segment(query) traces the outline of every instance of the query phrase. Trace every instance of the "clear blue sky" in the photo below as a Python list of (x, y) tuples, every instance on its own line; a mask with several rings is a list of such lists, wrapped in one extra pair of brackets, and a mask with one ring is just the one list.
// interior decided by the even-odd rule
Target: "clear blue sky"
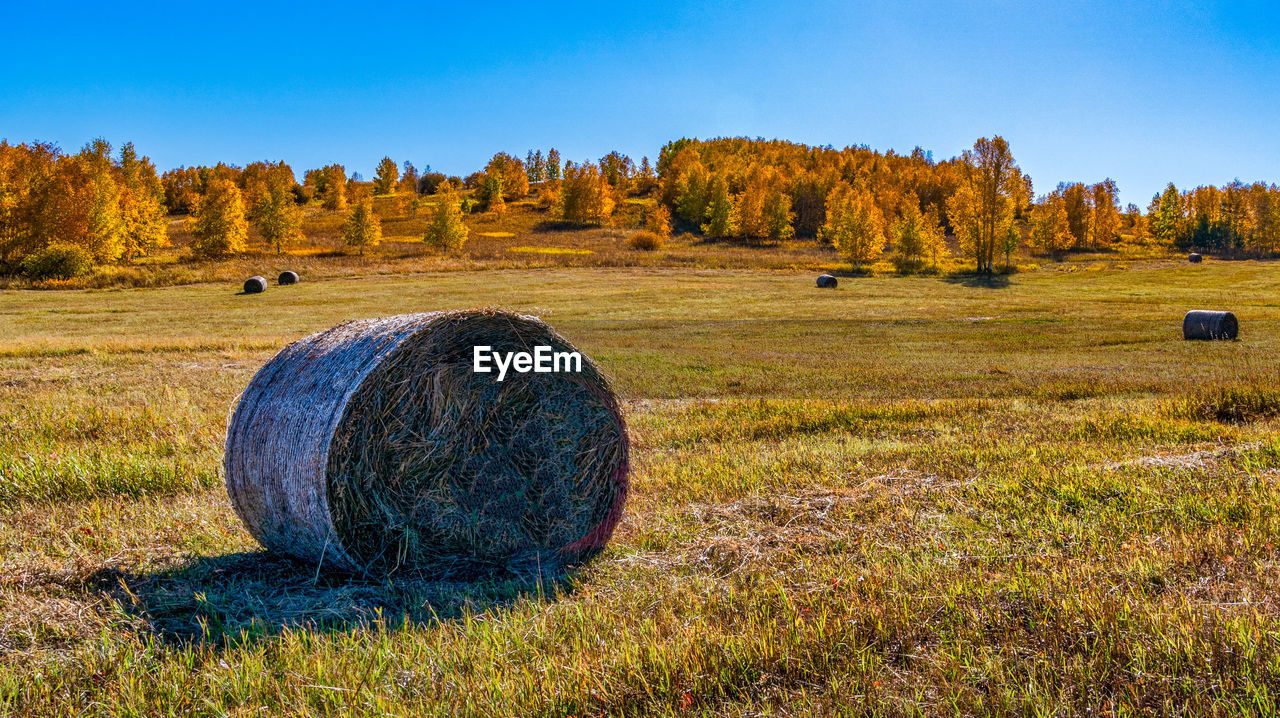
[(161, 167), (284, 158), (298, 171), (336, 161), (369, 176), (383, 154), (459, 175), (476, 169), (494, 152), (558, 147), (566, 159), (598, 158), (612, 149), (653, 158), (664, 141), (682, 136), (758, 135), (840, 147), (854, 143), (907, 152), (919, 144), (940, 159), (955, 155), (982, 135), (1003, 134), (1040, 193), (1062, 180), (1116, 179), (1124, 200), (1143, 205), (1170, 179), (1181, 186), (1258, 179), (1280, 182), (1280, 2), (1046, 3), (985, 2), (781, 3), (472, 3), (292, 4), (287, 10), (232, 3), (161, 3), (113, 9), (109, 3), (13, 3), (0, 30), (0, 138), (53, 141), (72, 151), (94, 136), (134, 143)]

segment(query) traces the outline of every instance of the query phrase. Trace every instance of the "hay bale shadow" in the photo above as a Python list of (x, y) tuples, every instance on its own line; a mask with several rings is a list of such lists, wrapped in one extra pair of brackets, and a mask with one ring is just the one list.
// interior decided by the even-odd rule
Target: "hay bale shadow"
[(197, 558), (170, 568), (151, 571), (129, 571), (114, 567), (101, 569), (90, 580), (162, 642), (235, 646), (270, 638), (289, 630), (300, 629), (329, 633), (376, 625), (387, 630), (454, 620), (464, 615), (498, 610), (521, 598), (532, 596), (548, 602), (573, 591), (576, 586), (569, 575), (541, 579), (501, 576), (471, 582), (430, 580), (409, 578), (376, 581), (317, 571), (317, 567), (264, 551)]

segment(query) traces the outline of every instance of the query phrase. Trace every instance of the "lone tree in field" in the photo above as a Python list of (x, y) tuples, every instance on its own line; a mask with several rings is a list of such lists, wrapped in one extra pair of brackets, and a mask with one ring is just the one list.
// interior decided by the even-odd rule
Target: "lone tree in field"
[(400, 177), (398, 166), (390, 157), (384, 157), (377, 166), (375, 177), (373, 181), (375, 195), (395, 194)]
[(959, 186), (948, 202), (948, 212), (965, 252), (975, 260), (977, 273), (992, 274), (994, 258), (1014, 220), (1014, 211), (1020, 197), (1026, 193), (1026, 183), (1014, 160), (1007, 143), (1001, 136), (991, 138), (980, 138), (972, 149), (964, 152), (958, 165)]
[(456, 251), (461, 249), (469, 235), (469, 229), (463, 224), (459, 198), (450, 182), (442, 183), (438, 192), (436, 206), (423, 240), (427, 245), (447, 250)]
[(247, 234), (247, 223), (240, 189), (230, 179), (217, 179), (210, 182), (204, 195), (197, 202), (192, 218), (194, 222), (192, 232), (195, 238), (191, 246), (194, 253), (200, 258), (217, 258), (239, 253), (245, 250)]
[(287, 187), (280, 183), (271, 183), (260, 191), (250, 214), (250, 219), (254, 227), (268, 244), (274, 246), (279, 255), (284, 246), (302, 238), (301, 226), (302, 220), (301, 212), (293, 198), (292, 187)]
[(341, 239), (346, 246), (358, 248), (362, 256), (366, 247), (373, 247), (379, 245), (382, 237), (380, 221), (374, 213), (371, 200), (367, 198), (361, 198), (354, 206), (341, 228)]
[(882, 254), (886, 240), (883, 216), (871, 197), (865, 193), (856, 192), (845, 183), (840, 183), (829, 194), (826, 204), (826, 221), (819, 233), (820, 238), (831, 243), (840, 255), (860, 269), (864, 264), (872, 263)]

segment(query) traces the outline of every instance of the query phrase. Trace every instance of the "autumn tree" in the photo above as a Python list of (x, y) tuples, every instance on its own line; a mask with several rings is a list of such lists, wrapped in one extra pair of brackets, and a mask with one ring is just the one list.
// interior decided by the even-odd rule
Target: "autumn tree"
[(190, 247), (198, 258), (219, 258), (243, 252), (246, 246), (247, 226), (241, 191), (232, 180), (216, 179), (211, 182), (203, 196), (198, 201), (192, 215), (192, 233), (195, 239)]
[(924, 214), (923, 255), (928, 261), (930, 268), (934, 271), (939, 270), (942, 259), (948, 255), (948, 251), (946, 243), (946, 233), (936, 213), (931, 209)]
[(791, 199), (786, 193), (775, 188), (767, 196), (764, 207), (764, 221), (766, 238), (774, 240), (783, 240), (792, 237), (795, 233), (792, 221), (794, 215), (791, 211)]
[(578, 164), (570, 162), (564, 166), (564, 178), (560, 182), (557, 212), (560, 218), (573, 223), (601, 225), (605, 224), (612, 215), (616, 203), (612, 189), (601, 175), (597, 166), (589, 162)]
[(562, 176), (561, 155), (554, 147), (548, 151), (546, 159), (545, 179), (551, 181), (560, 180)]
[(384, 156), (376, 168), (373, 182), (374, 192), (377, 195), (393, 194), (397, 189), (400, 177), (398, 165), (388, 156)]
[(643, 194), (647, 194), (653, 190), (656, 185), (656, 176), (652, 166), (648, 157), (644, 155), (636, 171), (633, 183), (634, 190)]
[(427, 245), (453, 251), (461, 250), (470, 232), (462, 220), (459, 198), (451, 183), (445, 182), (439, 188), (434, 212), (428, 225), (424, 240)]
[(677, 215), (687, 223), (696, 226), (700, 225), (705, 216), (708, 202), (708, 189), (711, 178), (704, 166), (699, 163), (695, 163), (686, 170), (674, 183), (675, 191), (675, 210)]
[(546, 163), (541, 150), (529, 150), (526, 155), (525, 166), (527, 179), (530, 184), (542, 182), (546, 180)]
[(302, 238), (302, 214), (294, 199), (291, 189), (282, 183), (277, 182), (269, 184), (257, 194), (249, 214), (249, 220), (266, 243), (276, 249), (277, 255), (282, 252), (283, 247)]
[(504, 177), (502, 172), (490, 169), (483, 174), (480, 185), (475, 194), (476, 198), (480, 201), (484, 209), (500, 215), (505, 212), (504, 187)]
[(1182, 204), (1182, 197), (1173, 183), (1169, 183), (1165, 190), (1160, 194), (1154, 197), (1148, 212), (1150, 229), (1154, 237), (1159, 241), (1168, 245), (1176, 244), (1183, 229), (1185, 216)]
[(346, 191), (346, 177), (345, 168), (339, 164), (325, 166), (316, 177), (316, 194), (320, 197), (323, 208), (334, 211), (340, 211), (345, 209), (347, 204)]
[(1055, 193), (1060, 199), (1066, 214), (1069, 233), (1071, 240), (1067, 248), (1078, 247), (1083, 248), (1095, 245), (1090, 234), (1092, 223), (1092, 216), (1089, 190), (1082, 182), (1060, 183)]
[(132, 143), (127, 143), (121, 147), (118, 165), (121, 185), (120, 208), (124, 234), (124, 248), (122, 258), (128, 260), (147, 255), (168, 243), (167, 238), (164, 198), (164, 190), (153, 163), (145, 156), (139, 157)]
[(347, 247), (357, 247), (362, 256), (366, 247), (374, 247), (380, 244), (382, 237), (380, 221), (374, 212), (371, 197), (360, 197), (354, 204), (350, 212), (342, 225), (340, 234), (341, 240)]
[[(495, 178), (500, 182), (502, 198), (506, 200), (516, 200), (526, 197), (529, 191), (529, 185), (528, 176), (523, 162), (516, 158), (504, 152), (499, 152), (492, 157), (483, 172), (484, 176), (491, 180)], [(489, 197), (484, 197), (482, 201), (489, 202)]]
[(964, 152), (958, 164), (959, 184), (947, 205), (949, 216), (965, 251), (975, 262), (977, 272), (990, 274), (993, 270), (994, 256), (1001, 240), (1012, 222), (1016, 201), (1025, 190), (1025, 182), (1003, 137), (997, 136), (991, 139), (981, 138), (975, 144), (973, 150)]
[(669, 237), (671, 233), (671, 216), (669, 211), (665, 205), (656, 202), (648, 207), (644, 219), (644, 225), (646, 229), (661, 238), (665, 239)]
[(722, 176), (717, 174), (712, 176), (707, 186), (706, 195), (705, 223), (701, 227), (702, 231), (710, 237), (722, 238), (735, 236), (738, 232), (737, 213), (734, 203), (730, 196), (727, 180)]
[(1006, 270), (1012, 270), (1012, 256), (1016, 253), (1023, 243), (1022, 233), (1016, 222), (1009, 224), (1002, 239), (1000, 246), (1001, 253), (1003, 253), (1005, 258), (1005, 266)]
[(398, 192), (402, 194), (417, 194), (420, 177), (418, 172), (414, 165), (409, 161), (405, 159), (400, 175)]
[(898, 216), (890, 225), (889, 234), (893, 249), (891, 259), (900, 273), (908, 273), (918, 271), (923, 265), (926, 257), (927, 231), (924, 217), (920, 211), (918, 200), (911, 198), (903, 201), (899, 210)]
[(634, 172), (634, 163), (630, 158), (616, 151), (613, 151), (599, 160), (599, 166), (603, 177), (610, 186), (621, 191), (626, 191), (630, 187), (631, 176)]
[(821, 239), (831, 243), (840, 254), (857, 267), (873, 262), (882, 254), (886, 240), (883, 215), (868, 194), (856, 191), (842, 182), (831, 191), (826, 204), (826, 221), (819, 233)]
[(1070, 230), (1070, 224), (1065, 201), (1061, 194), (1055, 193), (1042, 198), (1034, 207), (1031, 216), (1031, 238), (1033, 246), (1040, 252), (1057, 255), (1071, 248), (1074, 242), (1074, 238)]
[(1121, 221), (1118, 200), (1118, 187), (1112, 179), (1108, 178), (1089, 187), (1091, 208), (1090, 231), (1091, 247), (1110, 247), (1117, 239)]
[(168, 212), (178, 214), (187, 214), (191, 212), (198, 198), (200, 178), (197, 167), (180, 167), (165, 172), (161, 177), (161, 182), (164, 194), (164, 203)]

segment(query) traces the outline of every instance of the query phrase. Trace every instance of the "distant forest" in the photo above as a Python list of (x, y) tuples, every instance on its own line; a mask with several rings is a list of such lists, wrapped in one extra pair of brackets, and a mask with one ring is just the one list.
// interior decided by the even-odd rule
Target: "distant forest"
[(978, 273), (990, 273), (1024, 246), (1038, 254), (1059, 255), (1076, 250), (1103, 250), (1127, 243), (1255, 257), (1280, 254), (1280, 186), (1243, 182), (1181, 190), (1171, 184), (1144, 208), (1118, 205), (1116, 182), (1062, 183), (1037, 195), (1031, 179), (1020, 170), (1006, 141), (999, 137), (980, 139), (961, 156), (937, 162), (919, 147), (908, 156), (861, 147), (813, 147), (786, 141), (738, 138), (676, 140), (662, 147), (655, 163), (613, 152), (593, 162), (563, 161), (556, 150), (528, 152), (524, 159), (498, 152), (484, 168), (466, 177), (452, 177), (383, 158), (369, 183), (338, 163), (304, 171), (301, 178), (284, 162), (175, 168), (161, 173), (129, 143), (116, 151), (104, 140), (95, 140), (73, 155), (48, 144), (0, 144), (0, 272), (38, 274), (52, 262), (90, 265), (135, 262), (168, 245), (167, 229), (173, 215), (188, 215), (194, 257), (214, 259), (245, 252), (250, 231), (277, 251), (301, 241), (301, 209), (344, 213), (343, 241), (361, 251), (378, 242), (377, 220), (370, 208), (370, 197), (395, 195), (409, 213), (429, 194), (434, 211), (424, 241), (448, 251), (460, 249), (466, 236), (463, 214), (504, 211), (506, 203), (532, 197), (538, 210), (570, 225), (609, 225), (615, 209), (624, 200), (644, 201), (646, 230), (665, 237), (674, 231), (749, 243), (808, 240), (827, 244), (856, 267), (887, 257), (903, 272), (935, 268), (951, 242)]

